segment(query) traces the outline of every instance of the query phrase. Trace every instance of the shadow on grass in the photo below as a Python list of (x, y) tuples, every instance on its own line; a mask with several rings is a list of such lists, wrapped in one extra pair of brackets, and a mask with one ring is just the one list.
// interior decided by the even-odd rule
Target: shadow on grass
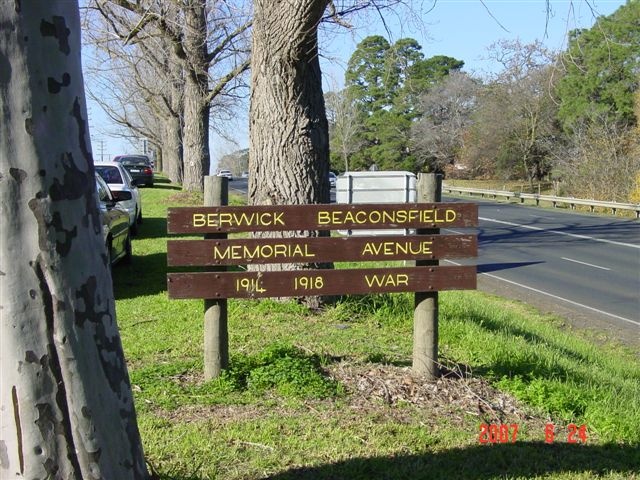
[(166, 253), (161, 253), (135, 256), (135, 249), (131, 265), (126, 265), (122, 264), (115, 266), (112, 272), (113, 278), (114, 295), (116, 300), (132, 298), (149, 295), (154, 295), (166, 290), (167, 264), (167, 257)]
[(154, 188), (174, 190), (180, 190), (182, 189), (180, 185), (172, 184), (170, 180), (165, 177), (158, 176), (154, 176)]
[[(142, 224), (138, 228), (138, 234), (134, 237), (134, 240), (139, 239), (162, 238), (167, 236), (167, 220), (163, 217), (153, 217), (147, 218), (145, 217)], [(135, 249), (135, 242), (134, 247)]]
[[(416, 455), (402, 455), (391, 457), (355, 458), (335, 463), (310, 467), (296, 468), (266, 477), (270, 480), (321, 480), (325, 479), (366, 480), (378, 479), (401, 480), (437, 480), (441, 479), (474, 480), (485, 480), (493, 478), (529, 478), (537, 476), (555, 474), (575, 474), (602, 475), (614, 473), (630, 478), (640, 472), (640, 446), (603, 445), (599, 446), (562, 444), (558, 443), (550, 445), (540, 442), (514, 443), (516, 444), (492, 445), (481, 445)], [(160, 476), (166, 480), (205, 480), (197, 476)]]
[[(574, 371), (570, 372), (559, 364), (541, 363), (534, 360), (525, 362), (523, 358), (512, 358), (514, 359), (505, 358), (499, 361), (495, 360), (490, 364), (474, 368), (476, 375), (500, 377), (504, 375), (510, 376), (520, 375), (526, 378), (536, 377), (547, 378), (578, 378), (578, 373)], [(590, 363), (594, 360), (588, 356), (568, 348), (557, 340), (543, 337), (537, 334), (514, 325), (497, 321), (489, 315), (478, 314), (477, 312), (469, 312), (466, 319), (497, 335), (509, 335), (521, 338), (531, 345), (542, 345), (551, 350), (556, 351), (559, 355), (568, 357), (579, 363)], [(580, 376), (583, 380), (587, 381), (590, 379)]]

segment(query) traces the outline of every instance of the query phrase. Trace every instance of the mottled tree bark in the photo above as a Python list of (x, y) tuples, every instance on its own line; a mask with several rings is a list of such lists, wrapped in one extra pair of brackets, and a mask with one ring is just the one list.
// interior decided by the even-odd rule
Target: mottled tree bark
[(80, 27), (77, 2), (69, 0), (0, 1), (0, 220), (0, 365), (0, 478), (51, 479), (148, 479), (136, 421), (133, 399), (116, 322), (114, 299), (97, 202), (80, 61)]

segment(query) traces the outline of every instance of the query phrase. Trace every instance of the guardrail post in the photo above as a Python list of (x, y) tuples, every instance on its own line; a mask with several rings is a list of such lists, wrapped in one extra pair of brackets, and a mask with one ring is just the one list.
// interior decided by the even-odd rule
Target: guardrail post
[[(224, 369), (228, 368), (229, 359), (227, 299), (204, 299), (204, 371), (205, 381), (218, 377)], [(224, 177), (210, 176), (204, 176), (204, 206), (223, 206), (228, 204), (228, 179)], [(205, 234), (205, 239), (227, 239), (227, 234)], [(212, 267), (212, 271), (225, 271), (227, 267)]]
[[(438, 359), (438, 291), (433, 292), (419, 292), (415, 293), (412, 368), (415, 374), (424, 375), (430, 379), (435, 379), (439, 376)], [(442, 193), (442, 174), (419, 174), (417, 181), (417, 202), (422, 203), (440, 202)], [(427, 266), (438, 265), (438, 260), (416, 260), (416, 266)], [(418, 229), (417, 234), (438, 234), (440, 229)]]

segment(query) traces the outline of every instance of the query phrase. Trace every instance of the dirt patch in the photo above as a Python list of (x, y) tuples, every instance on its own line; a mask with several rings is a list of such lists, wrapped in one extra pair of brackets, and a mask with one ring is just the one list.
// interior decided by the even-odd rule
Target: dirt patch
[(533, 419), (532, 413), (511, 396), (494, 388), (484, 379), (471, 376), (469, 372), (461, 368), (449, 369), (443, 367), (441, 376), (435, 382), (413, 374), (410, 368), (390, 365), (359, 365), (339, 364), (332, 367), (329, 371), (330, 376), (343, 385), (349, 394), (349, 405), (354, 408), (370, 409), (375, 406), (386, 405), (392, 406), (411, 405), (428, 414), (431, 419), (446, 417), (450, 423), (461, 424), (467, 422), (470, 415), (476, 417), (487, 423), (516, 423), (526, 419)]
[[(522, 404), (510, 395), (492, 387), (484, 378), (474, 377), (465, 367), (454, 365), (449, 368), (442, 368), (442, 374), (435, 382), (413, 374), (409, 367), (391, 365), (351, 363), (345, 361), (331, 365), (326, 371), (327, 375), (343, 386), (347, 396), (338, 399), (316, 400), (306, 400), (299, 406), (280, 406), (278, 399), (267, 393), (263, 401), (258, 404), (238, 405), (186, 405), (171, 411), (158, 409), (156, 415), (175, 422), (193, 422), (210, 421), (220, 425), (238, 422), (250, 421), (275, 415), (285, 417), (298, 415), (303, 411), (312, 412), (321, 422), (324, 417), (335, 415), (336, 408), (349, 410), (347, 415), (375, 415), (397, 423), (411, 423), (419, 420), (422, 425), (431, 427), (448, 426), (470, 428), (470, 424), (486, 423), (491, 424), (526, 424), (528, 428), (543, 432), (547, 419), (534, 413), (532, 409)], [(203, 379), (196, 375), (181, 377), (175, 381), (200, 383)]]

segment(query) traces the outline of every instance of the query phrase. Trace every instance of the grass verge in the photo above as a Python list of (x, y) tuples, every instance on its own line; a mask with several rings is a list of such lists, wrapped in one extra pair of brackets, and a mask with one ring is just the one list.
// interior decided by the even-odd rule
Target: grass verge
[[(199, 202), (169, 184), (158, 182), (156, 188), (143, 190), (144, 220), (134, 244), (134, 262), (113, 269), (119, 326), (130, 370), (146, 457), (163, 479), (181, 480), (228, 479), (364, 479), (449, 478), (470, 479), (527, 478), (580, 479), (639, 479), (640, 466), (640, 364), (637, 354), (617, 347), (594, 345), (577, 332), (566, 330), (559, 319), (541, 314), (524, 305), (477, 292), (448, 292), (440, 294), (440, 346), (445, 376), (434, 383), (425, 382), (410, 373), (413, 299), (407, 294), (348, 297), (322, 312), (312, 312), (292, 302), (229, 301), (231, 369), (217, 381), (204, 382), (202, 375), (202, 301), (169, 301), (166, 296), (166, 206)], [(480, 444), (480, 424), (519, 426), (515, 443)], [(587, 426), (587, 443), (570, 444), (570, 423)], [(550, 444), (547, 423), (553, 423), (554, 442)]]

